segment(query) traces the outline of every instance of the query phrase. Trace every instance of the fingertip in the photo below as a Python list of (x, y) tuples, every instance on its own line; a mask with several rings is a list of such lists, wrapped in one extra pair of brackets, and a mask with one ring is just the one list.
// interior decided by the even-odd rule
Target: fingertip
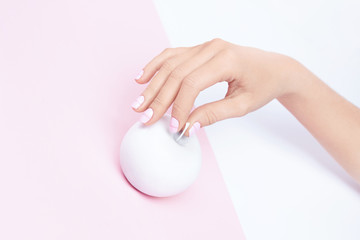
[(142, 78), (134, 81), (139, 84), (144, 84), (148, 82), (146, 79)]
[(139, 112), (139, 109), (142, 107), (145, 100), (144, 96), (142, 95), (140, 95), (140, 97), (139, 95), (131, 105), (132, 109), (137, 112)]
[(201, 127), (201, 124), (198, 122), (196, 122), (190, 127), (189, 132), (189, 137), (191, 137), (199, 131)]
[(151, 78), (149, 78), (153, 75), (150, 70), (149, 70), (144, 69), (139, 72), (139, 74), (134, 78), (136, 79), (134, 79), (136, 83), (141, 84), (145, 84), (149, 82)]
[(144, 73), (144, 70), (142, 69), (135, 78), (135, 82), (136, 81), (140, 80)]
[(146, 125), (150, 125), (149, 124), (153, 116), (153, 112), (154, 113), (152, 108), (148, 108), (142, 115), (140, 118), (140, 122)]
[(186, 121), (188, 117), (188, 113), (187, 115), (183, 107), (181, 107), (177, 104), (176, 100), (175, 100), (172, 106), (171, 113), (171, 117), (177, 120), (178, 124), (178, 129), (180, 132), (183, 131), (184, 128), (187, 121)]
[(157, 121), (165, 114), (161, 112), (162, 111), (158, 109), (153, 106), (149, 105), (151, 106), (145, 110), (140, 118), (140, 123), (141, 121), (144, 125), (149, 126), (157, 122)]
[(169, 129), (171, 133), (175, 133), (178, 132), (179, 122), (176, 118), (172, 117), (171, 118), (169, 128)]

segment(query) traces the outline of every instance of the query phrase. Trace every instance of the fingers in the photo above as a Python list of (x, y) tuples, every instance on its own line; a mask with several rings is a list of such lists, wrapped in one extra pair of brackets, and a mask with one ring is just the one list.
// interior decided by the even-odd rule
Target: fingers
[(177, 48), (168, 48), (164, 49), (161, 53), (152, 59), (139, 73), (135, 79), (137, 83), (144, 84), (150, 81), (151, 79), (164, 63), (166, 60), (176, 55), (180, 54), (184, 52), (189, 48), (186, 47), (181, 47)]
[(172, 122), (176, 124), (171, 128), (174, 133), (176, 125), (177, 127), (176, 132), (183, 128), (188, 119), (189, 115), (194, 104), (196, 98), (201, 91), (213, 85), (218, 82), (227, 80), (229, 77), (229, 70), (227, 66), (224, 66), (230, 63), (224, 63), (223, 59), (222, 54), (218, 54), (207, 62), (201, 66), (185, 77), (181, 84), (180, 89), (174, 101), (172, 109)]
[(148, 86), (132, 105), (135, 111), (140, 112), (145, 111), (140, 120), (146, 125), (150, 125), (158, 120), (167, 110), (174, 101), (172, 112), (173, 117), (171, 121), (173, 126), (173, 131), (178, 131), (183, 127), (195, 100), (200, 91), (214, 84), (219, 81), (225, 80), (224, 73), (227, 68), (225, 62), (220, 58), (224, 57), (221, 50), (224, 44), (218, 40), (214, 40), (204, 44), (188, 48), (167, 49), (160, 54), (147, 65), (137, 78), (137, 83), (145, 83), (150, 81)]
[(172, 57), (166, 60), (160, 68), (156, 75), (155, 75), (141, 95), (139, 95), (143, 97), (142, 102), (136, 109), (135, 107), (135, 111), (140, 112), (145, 111), (154, 100), (158, 94), (168, 78), (170, 74), (174, 69), (176, 67), (180, 64), (186, 60), (191, 57), (191, 53), (184, 53), (186, 54), (181, 54), (175, 57)]
[(205, 104), (197, 108), (192, 112), (187, 121), (190, 125), (189, 130), (183, 135), (192, 137), (201, 127), (207, 126), (219, 121), (230, 118), (243, 116), (248, 113), (251, 102), (251, 96), (246, 93), (231, 98), (227, 98), (217, 101)]
[(187, 61), (185, 61), (176, 67), (169, 75), (158, 94), (155, 97), (148, 108), (153, 110), (153, 114), (151, 120), (145, 123), (146, 125), (150, 125), (160, 119), (172, 104), (176, 97), (182, 84), (184, 78), (192, 72), (197, 68), (207, 62), (212, 56), (209, 52), (205, 51), (201, 51), (195, 54)]
[[(165, 60), (162, 64), (160, 68), (149, 84), (143, 92), (135, 101), (132, 105), (133, 109), (138, 112), (142, 112), (147, 109), (154, 100), (157, 95), (169, 76), (173, 69), (183, 62), (192, 57), (195, 53), (195, 48), (189, 48), (189, 50), (180, 54), (172, 56)], [(182, 50), (177, 50), (180, 51)], [(166, 50), (164, 53), (165, 54)]]

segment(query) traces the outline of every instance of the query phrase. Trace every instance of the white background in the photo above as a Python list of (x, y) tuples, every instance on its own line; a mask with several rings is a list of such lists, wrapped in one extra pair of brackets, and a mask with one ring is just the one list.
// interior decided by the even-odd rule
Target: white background
[[(307, 131), (276, 100), (259, 110), (242, 118), (222, 121), (206, 128), (209, 139), (213, 148), (244, 231), (248, 240), (279, 239), (360, 239), (360, 186), (353, 181), (321, 147)], [(173, 47), (196, 45), (217, 37), (237, 44), (251, 46), (292, 56), (301, 62), (339, 93), (358, 106), (360, 105), (360, 1), (330, 1), (320, 0), (287, 1), (283, 0), (273, 1), (258, 0), (246, 1), (196, 1), (184, 0), (180, 1), (154, 0), (160, 17)], [(226, 90), (226, 84), (219, 84), (201, 93), (195, 104), (199, 105), (224, 97)]]

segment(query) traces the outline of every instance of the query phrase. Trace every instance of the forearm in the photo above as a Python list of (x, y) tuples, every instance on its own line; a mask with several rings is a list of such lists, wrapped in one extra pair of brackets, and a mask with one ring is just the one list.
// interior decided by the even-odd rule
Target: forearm
[(334, 91), (300, 64), (298, 64), (298, 71), (296, 71), (296, 76), (292, 76), (293, 80), (299, 83), (297, 90), (278, 98), (281, 104), (287, 108), (308, 130), (333, 157), (360, 183), (360, 109), (349, 102)]

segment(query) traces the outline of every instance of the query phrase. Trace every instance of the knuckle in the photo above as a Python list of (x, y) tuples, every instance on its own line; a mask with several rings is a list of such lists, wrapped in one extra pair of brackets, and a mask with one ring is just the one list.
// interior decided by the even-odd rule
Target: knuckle
[(184, 111), (183, 107), (178, 102), (174, 102), (172, 108), (172, 112), (173, 114), (171, 115), (177, 116), (181, 115)]
[(186, 88), (188, 90), (196, 91), (197, 90), (197, 86), (196, 82), (197, 84), (196, 78), (192, 75), (188, 75), (190, 76), (185, 77), (183, 81), (182, 86)]
[(158, 96), (156, 96), (153, 101), (151, 105), (153, 109), (158, 109), (163, 107), (164, 103), (164, 101)]
[(235, 57), (235, 54), (233, 50), (229, 48), (224, 48), (219, 54), (226, 59), (231, 60), (229, 61), (233, 61)]
[(165, 48), (162, 52), (162, 54), (169, 54), (172, 50), (172, 48)]
[(172, 72), (174, 68), (174, 64), (172, 60), (171, 59), (167, 59), (169, 60), (166, 60), (163, 64), (161, 68), (166, 71), (168, 72)]
[(157, 91), (152, 84), (149, 84), (145, 90), (144, 89), (143, 95), (150, 96), (156, 95), (155, 94)]
[(240, 104), (238, 107), (238, 113), (239, 117), (245, 116), (248, 112), (249, 107), (248, 106), (244, 104)]
[(172, 82), (172, 80), (179, 81), (182, 79), (183, 79), (184, 75), (184, 71), (181, 67), (177, 67), (170, 73), (169, 78)]
[(208, 125), (210, 125), (216, 122), (217, 122), (217, 117), (215, 113), (210, 109), (206, 109), (204, 112), (204, 116)]
[(243, 101), (240, 105), (240, 110), (242, 111), (243, 115), (247, 114), (248, 113), (252, 110), (255, 105), (255, 100), (253, 96), (251, 95), (253, 94), (249, 94), (247, 97), (247, 99)]
[(249, 113), (251, 105), (251, 96), (246, 96), (248, 97), (239, 98), (239, 99), (235, 101), (236, 115), (239, 117), (245, 116), (248, 112)]
[(215, 38), (211, 40), (210, 43), (212, 45), (217, 45), (215, 46), (223, 44), (224, 40), (223, 40), (220, 38)]

